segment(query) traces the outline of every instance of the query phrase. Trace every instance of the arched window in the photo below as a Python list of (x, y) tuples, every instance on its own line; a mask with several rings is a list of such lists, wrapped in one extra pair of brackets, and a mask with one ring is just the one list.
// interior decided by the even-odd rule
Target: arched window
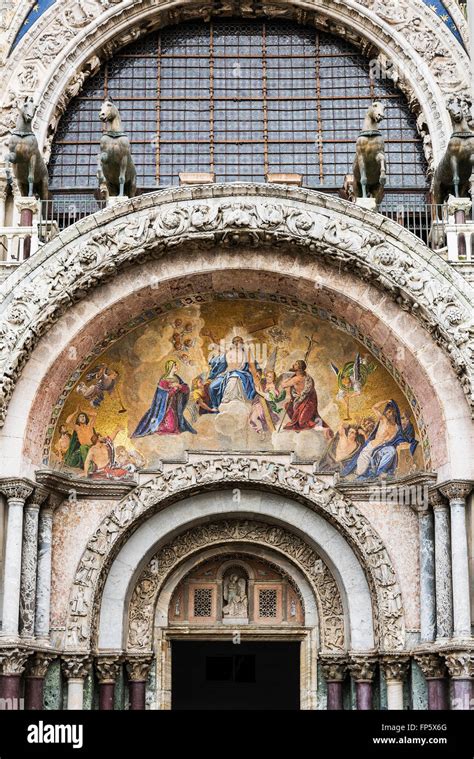
[(420, 198), (427, 184), (425, 160), (413, 117), (403, 96), (389, 80), (371, 78), (369, 62), (352, 45), (328, 33), (287, 21), (231, 20), (187, 23), (157, 31), (117, 53), (85, 86), (80, 96), (74, 99), (61, 120), (54, 144), (50, 166), (52, 190), (90, 190), (97, 186), (96, 167), (101, 125), (97, 115), (104, 95), (111, 97), (119, 108), (124, 128), (131, 140), (140, 191), (178, 184), (180, 171), (214, 172), (216, 181), (264, 181), (268, 172), (292, 172), (302, 174), (304, 186), (333, 190), (342, 187), (344, 175), (350, 172), (357, 138), (366, 109), (374, 97), (384, 100), (387, 116), (382, 124), (388, 161), (388, 188), (415, 191)]

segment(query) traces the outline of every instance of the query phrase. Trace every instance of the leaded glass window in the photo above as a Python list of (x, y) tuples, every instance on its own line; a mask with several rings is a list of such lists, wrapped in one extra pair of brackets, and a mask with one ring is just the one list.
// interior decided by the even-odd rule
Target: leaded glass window
[(86, 84), (80, 96), (72, 101), (61, 121), (54, 143), (50, 168), (53, 189), (90, 190), (97, 186), (96, 169), (101, 126), (97, 115), (104, 96), (110, 96), (118, 106), (125, 131), (130, 136), (140, 191), (177, 184), (179, 172), (214, 171), (216, 181), (264, 181), (268, 172), (289, 172), (303, 174), (303, 185), (331, 190), (341, 188), (344, 175), (351, 172), (355, 140), (362, 126), (364, 113), (374, 96), (384, 100), (387, 119), (382, 123), (389, 169), (388, 188), (419, 191), (426, 188), (426, 165), (415, 123), (402, 94), (387, 80), (375, 80), (370, 77), (369, 63), (352, 45), (333, 35), (286, 21), (242, 20), (214, 20), (210, 23), (191, 22), (157, 31), (121, 50)]

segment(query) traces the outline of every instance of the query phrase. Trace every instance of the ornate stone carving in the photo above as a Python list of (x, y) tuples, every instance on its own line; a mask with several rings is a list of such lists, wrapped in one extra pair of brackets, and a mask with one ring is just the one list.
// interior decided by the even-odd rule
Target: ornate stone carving
[(444, 658), (451, 678), (456, 679), (466, 679), (471, 676), (473, 667), (474, 655), (471, 651), (455, 651), (457, 652), (446, 653), (442, 652), (441, 654)]
[(435, 653), (419, 653), (421, 654), (416, 654), (414, 658), (426, 679), (439, 679), (446, 676), (446, 667), (444, 662), (440, 655)]
[(349, 659), (348, 668), (351, 675), (355, 682), (372, 682), (374, 676), (377, 663), (377, 658), (370, 655), (355, 655)]
[[(280, 188), (259, 186), (257, 198), (254, 185), (232, 186), (233, 198), (228, 200), (229, 186), (213, 186), (212, 195), (204, 201), (201, 190), (173, 190), (140, 196), (131, 204), (124, 201), (113, 222), (108, 209), (90, 219), (91, 231), (80, 234), (79, 227), (71, 227), (63, 234), (70, 242), (64, 245), (59, 237), (44, 246), (41, 254), (31, 259), (29, 280), (3, 285), (3, 301), (0, 307), (0, 423), (4, 420), (8, 403), (18, 376), (38, 340), (74, 301), (82, 299), (89, 290), (131, 264), (150, 258), (157, 258), (181, 245), (237, 244), (296, 245), (302, 254), (315, 255), (333, 265), (351, 269), (361, 278), (388, 292), (401, 308), (411, 311), (446, 351), (459, 378), (474, 407), (474, 398), (471, 394), (474, 350), (474, 331), (469, 286), (439, 259), (434, 267), (431, 253), (422, 242), (401, 235), (399, 225), (375, 216), (368, 221), (363, 211), (340, 200), (312, 192), (294, 190), (290, 199)], [(378, 229), (383, 223), (384, 235)], [(189, 200), (189, 192), (197, 198)]]
[(437, 488), (429, 489), (429, 502), (431, 507), (432, 505), (433, 510), (440, 509), (446, 509), (448, 505), (446, 498), (442, 494)]
[[(303, 571), (312, 585), (318, 602), (322, 648), (326, 651), (344, 650), (344, 612), (339, 590), (328, 568), (308, 544), (299, 537), (282, 528), (251, 520), (222, 520), (189, 529), (161, 549), (150, 561), (138, 580), (131, 597), (129, 611), (128, 650), (150, 649), (152, 642), (154, 609), (159, 592), (165, 579), (173, 568), (185, 557), (192, 554), (201, 547), (228, 542), (247, 542), (270, 546), (292, 559)], [(227, 616), (234, 617), (247, 616), (246, 601), (241, 607), (224, 596), (226, 602), (232, 606)]]
[(27, 676), (31, 678), (37, 678), (42, 679), (46, 676), (50, 663), (56, 658), (56, 655), (52, 653), (42, 652), (37, 652), (28, 660)]
[(403, 682), (407, 674), (409, 668), (410, 660), (409, 656), (391, 655), (385, 655), (380, 660), (380, 665), (382, 668), (387, 682), (394, 681)]
[(61, 656), (61, 662), (63, 674), (68, 680), (73, 679), (84, 680), (90, 672), (91, 666), (91, 659), (89, 655), (77, 655), (65, 655)]
[(223, 603), (222, 612), (224, 617), (248, 619), (248, 608), (247, 581), (245, 576), (240, 571), (232, 572), (225, 577), (223, 583)]
[(143, 682), (147, 680), (152, 661), (152, 656), (127, 656), (126, 665), (128, 676), (131, 681), (138, 682)]
[[(401, 593), (390, 559), (381, 539), (369, 522), (350, 501), (311, 474), (288, 465), (284, 466), (263, 460), (227, 456), (179, 466), (172, 470), (160, 473), (121, 501), (101, 524), (87, 545), (77, 569), (70, 599), (70, 617), (68, 627), (68, 646), (87, 647), (91, 632), (91, 624), (96, 624), (97, 603), (105, 578), (105, 570), (135, 522), (143, 519), (168, 498), (201, 488), (214, 487), (224, 483), (229, 487), (231, 483), (248, 483), (249, 487), (259, 484), (304, 500), (307, 506), (320, 512), (338, 527), (355, 549), (366, 569), (368, 579), (378, 611), (375, 615), (376, 632), (380, 645), (387, 650), (397, 650), (404, 646), (404, 628)], [(298, 559), (305, 556), (304, 544)], [(332, 593), (328, 580), (327, 593)], [(148, 593), (148, 586), (142, 592)], [(276, 531), (275, 536), (282, 534)]]
[(0, 492), (9, 500), (25, 502), (28, 497), (30, 496), (34, 489), (33, 485), (26, 481), (19, 479), (5, 479), (0, 481)]
[(99, 656), (95, 661), (95, 666), (99, 683), (101, 684), (108, 683), (115, 683), (119, 673), (119, 670), (123, 660), (121, 656)]
[(439, 489), (444, 496), (450, 501), (459, 501), (464, 502), (469, 495), (473, 487), (473, 483), (466, 481), (453, 481), (440, 485)]
[(7, 649), (0, 650), (0, 674), (5, 676), (20, 675), (23, 673), (28, 657), (31, 652), (18, 648), (13, 648)]
[(31, 500), (27, 504), (24, 510), (21, 578), (20, 603), (20, 631), (22, 636), (32, 638), (34, 633), (36, 598), (38, 527), (38, 519), (41, 500), (47, 497), (47, 493), (40, 493), (36, 487), (32, 498), (36, 498), (36, 502)]
[(341, 682), (344, 680), (346, 675), (348, 662), (346, 658), (337, 656), (329, 656), (325, 655), (319, 658), (324, 678), (325, 678), (326, 682)]

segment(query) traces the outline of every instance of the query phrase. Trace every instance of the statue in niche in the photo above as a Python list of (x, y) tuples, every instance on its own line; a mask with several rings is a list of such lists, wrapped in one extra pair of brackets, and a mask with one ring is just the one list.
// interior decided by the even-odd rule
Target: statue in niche
[(432, 187), (433, 203), (442, 204), (452, 195), (457, 198), (469, 198), (471, 176), (474, 170), (474, 134), (469, 123), (470, 118), (471, 100), (464, 96), (451, 96), (447, 103), (447, 109), (450, 115), (453, 130), (444, 155), (436, 169), (433, 179)]
[(384, 117), (384, 105), (379, 101), (374, 101), (368, 109), (364, 120), (363, 131), (359, 134), (356, 144), (356, 154), (353, 166), (353, 193), (356, 200), (360, 199), (373, 198), (377, 207), (382, 202), (386, 180), (386, 166), (384, 150), (384, 140), (378, 126)]
[(121, 120), (118, 109), (110, 99), (106, 99), (103, 104), (99, 116), (101, 121), (105, 124), (106, 130), (103, 134), (100, 143), (100, 150), (97, 175), (100, 186), (106, 184), (109, 195), (113, 197), (134, 197), (136, 190), (136, 172), (131, 153), (129, 140), (122, 128)]
[(224, 578), (223, 589), (223, 596), (225, 603), (223, 606), (223, 616), (230, 618), (248, 618), (248, 608), (247, 585), (246, 578), (241, 574), (239, 574), (235, 571), (233, 571)]

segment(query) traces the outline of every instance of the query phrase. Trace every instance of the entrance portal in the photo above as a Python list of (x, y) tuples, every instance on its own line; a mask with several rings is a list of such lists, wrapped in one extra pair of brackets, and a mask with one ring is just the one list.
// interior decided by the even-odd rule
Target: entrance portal
[(172, 641), (172, 710), (192, 709), (213, 710), (298, 710), (300, 706), (300, 642), (247, 642), (237, 645), (230, 642), (203, 641), (198, 642)]

